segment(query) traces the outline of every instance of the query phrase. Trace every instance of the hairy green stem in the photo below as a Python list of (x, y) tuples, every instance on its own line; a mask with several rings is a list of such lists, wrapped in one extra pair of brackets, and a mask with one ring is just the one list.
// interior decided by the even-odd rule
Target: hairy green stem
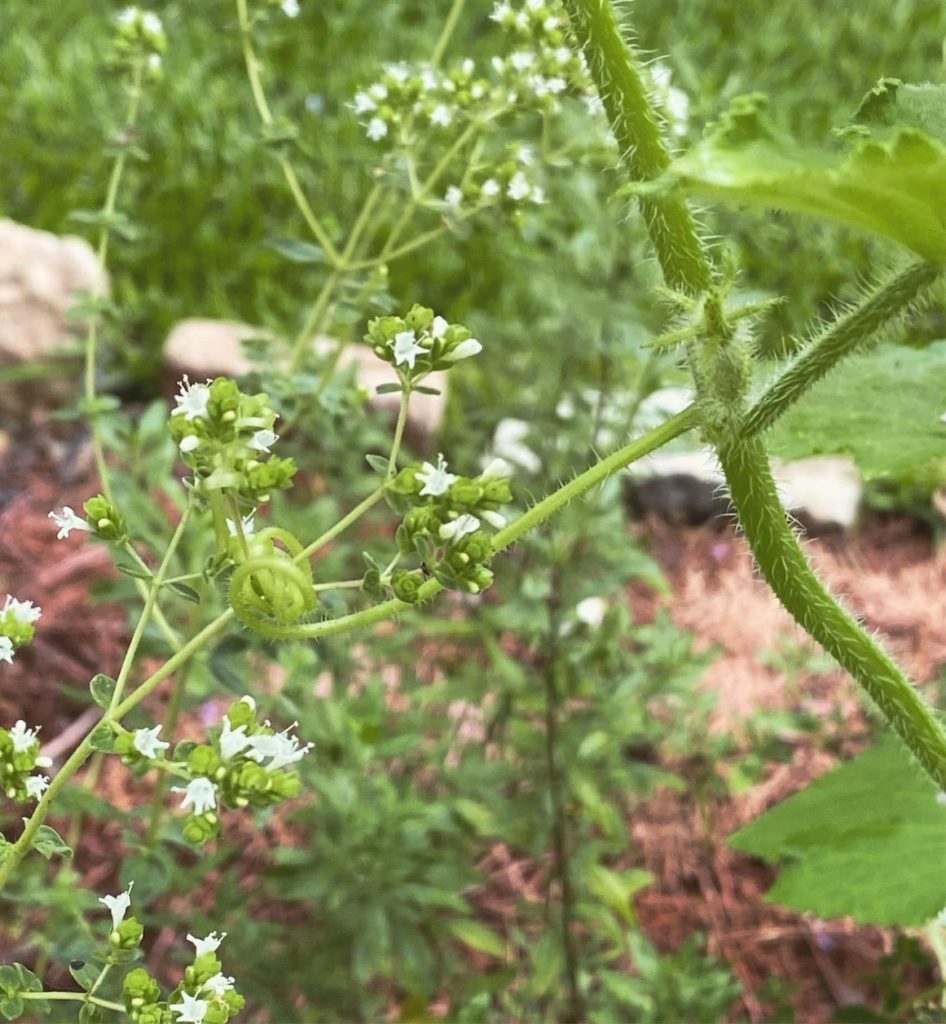
[(718, 454), (730, 488), (731, 497), (747, 539), (762, 575), (793, 618), (860, 683), (881, 713), (936, 784), (946, 792), (946, 733), (933, 712), (899, 667), (824, 587), (811, 567), (779, 501), (763, 445), (757, 438), (721, 447)]
[(535, 504), (516, 520), (498, 532), (493, 539), (494, 551), (499, 552), (511, 546), (525, 533), (539, 525), (574, 499), (582, 495), (628, 465), (661, 447), (674, 438), (698, 426), (700, 421), (696, 407), (691, 405), (658, 427), (631, 442), (602, 460), (547, 497)]
[[(670, 164), (670, 156), (661, 136), (660, 126), (628, 44), (623, 37), (611, 3), (607, 0), (563, 0), (572, 30), (587, 60), (626, 167), (633, 181), (650, 181), (660, 176)], [(710, 287), (712, 275), (689, 208), (680, 197), (639, 197), (640, 208), (666, 281), (669, 287), (697, 295)]]
[(862, 303), (827, 326), (790, 364), (756, 401), (745, 416), (740, 434), (744, 438), (749, 438), (767, 429), (812, 386), (824, 376), (845, 357), (863, 346), (877, 331), (902, 317), (928, 288), (937, 282), (943, 272), (942, 268), (926, 263), (916, 263), (872, 291)]
[[(765, 580), (797, 622), (855, 677), (896, 732), (941, 790), (946, 790), (946, 732), (906, 676), (821, 584), (801, 549), (778, 498), (764, 446), (757, 436), (742, 436), (740, 384), (733, 395), (721, 394), (727, 378), (702, 374), (701, 354), (691, 347), (689, 358), (703, 404), (708, 408), (731, 406), (722, 418), (737, 424), (734, 437), (717, 444), (718, 453), (743, 530)], [(651, 180), (666, 167), (668, 159), (655, 116), (620, 32), (609, 0), (564, 0), (577, 36), (585, 52), (631, 174), (637, 180)], [(775, 416), (806, 388), (809, 382), (836, 362), (859, 339), (861, 330), (878, 327), (891, 311), (901, 312), (936, 275), (933, 269), (913, 267), (898, 279), (891, 295), (882, 289), (866, 319), (852, 314), (853, 324), (844, 323), (827, 343), (817, 347), (818, 356), (803, 356), (780, 389), (760, 402), (749, 424), (758, 431), (774, 409)], [(711, 280), (710, 268), (693, 222), (682, 200), (672, 199), (654, 208), (646, 222), (669, 286), (705, 292)], [(711, 331), (719, 355), (726, 359), (732, 336), (720, 307)]]

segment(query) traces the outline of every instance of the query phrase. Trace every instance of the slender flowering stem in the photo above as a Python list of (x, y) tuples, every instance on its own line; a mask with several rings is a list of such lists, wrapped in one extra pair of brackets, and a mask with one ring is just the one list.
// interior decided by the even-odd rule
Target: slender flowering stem
[(146, 627), (150, 618), (168, 567), (176, 551), (191, 513), (192, 505), (188, 503), (178, 523), (158, 570), (151, 583), (146, 600), (124, 658), (116, 681), (116, 685), (109, 704), (108, 713), (112, 714), (120, 703), (125, 685)]
[(454, 0), (430, 58), (430, 65), (434, 68), (440, 64), (455, 30), (467, 0)]
[(402, 390), (394, 437), (388, 463), (386, 475), (387, 480), (393, 479), (397, 472), (397, 458), (399, 453), (408, 412), (411, 392), (409, 385), (405, 384)]
[[(107, 188), (105, 201), (101, 211), (103, 222), (99, 231), (97, 250), (97, 260), (103, 274), (106, 268), (111, 230), (110, 222), (115, 214), (119, 189), (127, 161), (128, 147), (137, 122), (142, 94), (142, 86), (145, 69), (145, 58), (139, 58), (134, 65), (129, 95), (129, 105), (123, 130), (125, 144), (121, 145), (114, 161)], [(93, 312), (89, 322), (85, 346), (84, 397), (91, 430), (95, 462), (103, 494), (110, 502), (113, 496), (105, 455), (99, 412), (97, 408), (96, 370), (99, 316)]]
[[(252, 21), (249, 14), (247, 0), (236, 0), (244, 62), (254, 101), (260, 119), (267, 128), (275, 121), (261, 80), (261, 64), (254, 51), (252, 39)], [(337, 267), (340, 263), (339, 253), (306, 198), (293, 165), (287, 157), (280, 155), (278, 161), (292, 196), (308, 227), (324, 250), (329, 261)]]
[(24, 990), (16, 993), (16, 997), (25, 1000), (50, 1001), (68, 1001), (81, 1002), (124, 1013), (127, 1008), (122, 1004), (107, 1000), (82, 992), (54, 991), (56, 992), (42, 991), (37, 992)]

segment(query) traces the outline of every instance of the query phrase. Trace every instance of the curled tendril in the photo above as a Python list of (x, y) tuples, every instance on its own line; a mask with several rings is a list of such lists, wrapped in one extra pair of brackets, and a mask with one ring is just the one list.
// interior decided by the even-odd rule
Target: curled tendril
[(285, 627), (298, 623), (302, 617), (314, 610), (317, 604), (317, 595), (314, 589), (311, 568), (307, 560), (294, 561), (303, 549), (298, 540), (287, 531), (277, 528), (267, 528), (247, 538), (248, 550), (246, 557), (234, 570), (229, 585), (229, 602), (237, 618), (250, 629), (264, 636), (275, 639), (286, 636)]

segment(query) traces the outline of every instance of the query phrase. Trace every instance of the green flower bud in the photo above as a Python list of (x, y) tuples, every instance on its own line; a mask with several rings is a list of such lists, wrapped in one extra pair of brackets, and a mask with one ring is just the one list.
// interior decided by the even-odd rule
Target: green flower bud
[(125, 542), (128, 538), (127, 524), (123, 515), (113, 503), (108, 501), (103, 495), (99, 494), (85, 502), (84, 507), (85, 513), (93, 532), (101, 538), (121, 544)]
[(487, 501), (498, 504), (506, 503), (512, 500), (512, 494), (509, 480), (501, 478), (487, 480), (482, 484), (483, 498)]
[(492, 542), (486, 533), (482, 531), (478, 531), (465, 538), (460, 542), (460, 550), (468, 557), (471, 562), (480, 563), (487, 561), (492, 558), (493, 554)]
[(462, 477), (451, 485), (448, 494), (450, 502), (452, 508), (474, 509), (479, 501), (483, 498), (484, 492), (483, 485), (474, 480)]
[(205, 776), (212, 779), (222, 762), (219, 754), (210, 745), (199, 745), (192, 750), (188, 756), (187, 764), (192, 776)]
[(160, 998), (160, 987), (144, 968), (138, 967), (129, 972), (124, 978), (122, 990), (126, 1005), (129, 1009), (132, 1000), (140, 1000), (139, 1006), (156, 1003)]
[(434, 310), (415, 304), (404, 318), (404, 323), (407, 329), (414, 330), (418, 335), (429, 329), (434, 319)]
[(140, 922), (133, 916), (124, 919), (110, 934), (109, 941), (112, 946), (124, 950), (135, 949), (140, 944), (144, 930)]
[(392, 577), (392, 586), (395, 596), (400, 600), (413, 605), (418, 599), (420, 589), (424, 582), (424, 574), (419, 570), (407, 571), (401, 570), (394, 573)]
[(409, 495), (415, 495), (419, 493), (423, 486), (422, 482), (417, 479), (417, 473), (420, 467), (415, 465), (406, 467), (399, 472), (387, 485), (387, 490), (398, 494)]
[[(216, 836), (219, 830), (219, 820), (216, 815), (209, 814), (199, 816), (191, 815), (186, 819), (182, 831), (185, 840), (195, 845), (202, 845)], [(213, 817), (213, 821), (207, 820)]]
[(256, 708), (255, 701), (248, 697), (244, 697), (233, 704), (227, 712), (227, 716), (233, 728), (237, 729), (241, 726), (248, 726), (256, 724)]

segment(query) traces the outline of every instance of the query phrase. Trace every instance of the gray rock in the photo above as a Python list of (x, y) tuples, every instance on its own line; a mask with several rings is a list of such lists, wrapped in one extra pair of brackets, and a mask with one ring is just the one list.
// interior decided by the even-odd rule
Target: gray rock
[(90, 245), (78, 237), (61, 237), (21, 225), (9, 220), (0, 220), (0, 359), (7, 361), (40, 361), (82, 329), (75, 324), (68, 324), (64, 316), (75, 301), (77, 292), (103, 293), (107, 288), (107, 277)]

